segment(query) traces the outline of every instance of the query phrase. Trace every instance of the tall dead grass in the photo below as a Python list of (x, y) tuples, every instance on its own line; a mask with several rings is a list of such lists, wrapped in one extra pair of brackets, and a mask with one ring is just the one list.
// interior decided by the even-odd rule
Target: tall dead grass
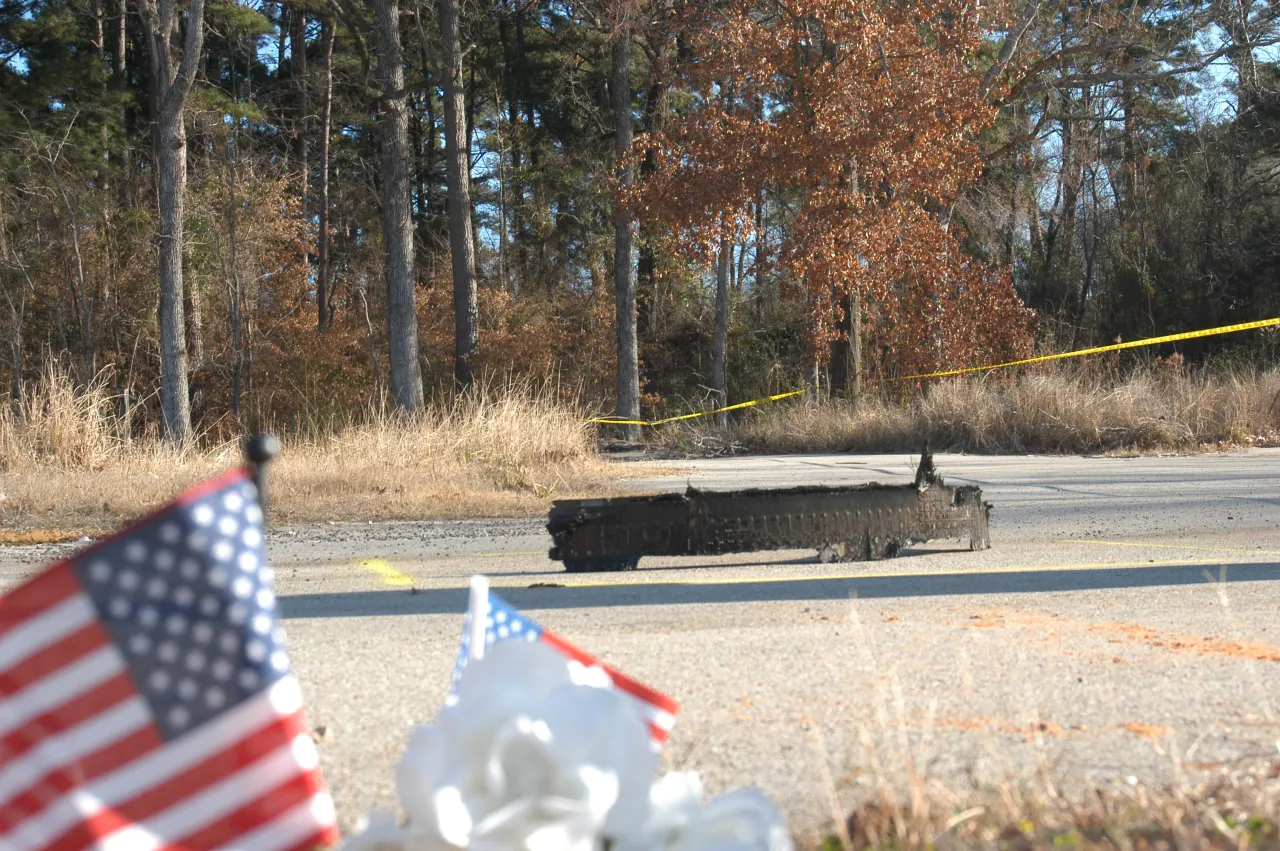
[(99, 469), (117, 455), (122, 431), (120, 419), (115, 413), (105, 385), (98, 381), (83, 389), (77, 389), (65, 375), (50, 363), (35, 386), (27, 388), (22, 401), (0, 409), (0, 455), (4, 469), (48, 466), (64, 469)]
[[(614, 471), (596, 455), (595, 436), (577, 406), (563, 402), (553, 386), (509, 381), (483, 384), (467, 395), (437, 402), (418, 417), (401, 418), (372, 411), (340, 422), (312, 423), (301, 436), (284, 436), (284, 451), (269, 470), (272, 517), (285, 521), (447, 518), (533, 514), (545, 511), (550, 498), (608, 488)], [(130, 440), (103, 385), (75, 388), (66, 377), (52, 370), (26, 394), (23, 404), (0, 409), (0, 525), (11, 530), (40, 528), (103, 529), (164, 503), (182, 488), (241, 462), (238, 442), (206, 442), (179, 450), (154, 439)]]
[(1191, 451), (1209, 446), (1273, 444), (1280, 440), (1280, 369), (1237, 368), (1190, 373), (1179, 367), (1134, 370), (1119, 379), (1068, 368), (1049, 368), (1014, 376), (965, 377), (935, 382), (907, 400), (897, 400), (882, 393), (851, 401), (782, 403), (758, 408), (731, 425), (728, 433), (715, 433), (703, 422), (667, 433), (663, 439), (676, 448), (730, 442), (749, 450), (783, 452), (824, 451), (917, 451), (927, 437), (934, 449), (993, 453), (1133, 451)]
[[(976, 738), (984, 762), (944, 769), (949, 740), (935, 736), (933, 706), (919, 740), (908, 736), (898, 657), (877, 653), (857, 599), (851, 596), (846, 623), (853, 627), (846, 640), (862, 662), (863, 687), (869, 691), (875, 709), (865, 717), (852, 717), (862, 750), (849, 750), (834, 766), (819, 731), (812, 733), (820, 783), (832, 811), (827, 828), (798, 845), (813, 851), (940, 851), (947, 849), (998, 849), (1008, 851), (1044, 849), (1120, 849), (1124, 851), (1160, 851), (1280, 849), (1280, 747), (1252, 750), (1221, 762), (1191, 763), (1200, 739), (1186, 749), (1176, 730), (1152, 728), (1148, 738), (1155, 752), (1168, 760), (1164, 781), (1144, 782), (1115, 764), (1086, 778), (1062, 769), (1058, 753), (1045, 746), (1052, 726), (1033, 713), (1022, 714), (1014, 731), (978, 717), (965, 735)], [(958, 649), (954, 673), (967, 694), (974, 694), (973, 659)], [(1013, 756), (1004, 749), (1007, 735), (1023, 735), (1034, 750)], [(1224, 610), (1228, 601), (1225, 585), (1216, 588)], [(833, 776), (843, 776), (839, 788)]]
[(904, 793), (886, 789), (864, 796), (832, 836), (815, 846), (825, 851), (851, 851), (855, 849), (892, 849), (896, 851), (946, 849), (1143, 849), (1177, 851), (1184, 849), (1280, 849), (1280, 785), (1276, 768), (1264, 761), (1245, 767), (1222, 771), (1205, 781), (1149, 786), (1142, 784), (1101, 788), (1086, 796), (1067, 796), (1047, 781), (1009, 781), (981, 791), (955, 791), (942, 784), (918, 780)]

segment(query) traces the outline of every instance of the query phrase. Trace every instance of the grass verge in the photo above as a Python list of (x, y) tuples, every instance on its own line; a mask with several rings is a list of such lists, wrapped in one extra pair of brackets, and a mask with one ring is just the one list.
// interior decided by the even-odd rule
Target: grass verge
[(867, 798), (849, 814), (841, 829), (820, 844), (821, 851), (847, 851), (851, 849), (1081, 849), (1122, 849), (1182, 851), (1188, 849), (1280, 849), (1280, 774), (1275, 766), (1252, 767), (1223, 773), (1204, 783), (1151, 789), (1139, 784), (1127, 789), (1099, 790), (1083, 799), (1070, 799), (1046, 783), (1029, 793), (1026, 786), (1012, 783), (981, 793), (956, 794), (941, 788), (918, 788), (902, 797), (879, 793)]
[(854, 400), (831, 400), (816, 404), (784, 402), (753, 409), (723, 429), (717, 429), (707, 417), (656, 433), (655, 437), (668, 448), (681, 451), (838, 452), (917, 452), (927, 438), (935, 450), (992, 453), (1056, 453), (1194, 451), (1205, 448), (1277, 444), (1280, 440), (1280, 369), (1239, 368), (1191, 373), (1176, 362), (1163, 361), (1118, 377), (1070, 367), (1046, 367), (1016, 375), (1011, 373), (940, 380), (906, 398), (893, 398), (883, 391)]
[[(375, 414), (285, 440), (284, 450), (269, 472), (270, 506), (275, 522), (527, 516), (545, 512), (552, 498), (610, 491), (618, 472), (596, 454), (594, 429), (582, 423), (582, 411), (559, 400), (552, 388), (508, 383), (477, 388), (477, 392), (436, 406), (409, 421)], [(103, 531), (168, 501), (182, 488), (242, 462), (238, 442), (177, 450), (154, 439), (127, 441), (104, 387), (76, 390), (66, 379), (52, 372), (30, 391), (21, 406), (0, 409), (0, 526), (19, 538), (54, 534), (56, 530)]]

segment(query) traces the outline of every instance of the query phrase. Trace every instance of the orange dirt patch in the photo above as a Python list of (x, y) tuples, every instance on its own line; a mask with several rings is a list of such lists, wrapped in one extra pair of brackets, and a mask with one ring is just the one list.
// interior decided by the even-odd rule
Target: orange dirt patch
[(1165, 737), (1170, 733), (1169, 728), (1136, 722), (1131, 722), (1119, 725), (1119, 728), (1139, 736), (1154, 740)]
[(30, 530), (0, 530), (0, 545), (27, 545), (63, 543), (76, 541), (85, 536), (93, 536), (97, 534), (96, 530), (92, 531), (73, 531), (54, 529), (32, 529)]
[(969, 731), (982, 729), (992, 726), (990, 722), (982, 720), (958, 719), (933, 719), (932, 724), (935, 726), (944, 728), (965, 730)]
[(1037, 722), (1033, 724), (1019, 725), (1004, 725), (1000, 727), (1001, 732), (1018, 735), (1029, 736), (1039, 735), (1060, 736), (1067, 735), (1068, 731), (1058, 724), (1051, 722)]
[(1037, 735), (1060, 736), (1068, 735), (1069, 731), (1058, 724), (1053, 722), (1018, 723), (993, 719), (970, 719), (936, 718), (930, 722), (935, 727), (972, 731), (988, 729), (1002, 733), (1027, 737)]
[(1174, 633), (1167, 633), (1136, 624), (1114, 623), (1091, 625), (1090, 631), (1111, 636), (1111, 641), (1138, 643), (1169, 650), (1194, 653), (1200, 655), (1247, 659), (1280, 663), (1280, 647), (1258, 642), (1240, 642), (1210, 637), (1199, 637)]
[[(1280, 646), (1260, 642), (1236, 641), (1211, 636), (1201, 637), (1186, 634), (1167, 632), (1138, 624), (1117, 622), (1111, 623), (1087, 624), (1070, 617), (1033, 611), (1016, 611), (1010, 614), (998, 610), (969, 614), (964, 628), (987, 628), (1010, 627), (1052, 633), (1067, 629), (1083, 629), (1104, 637), (1112, 644), (1135, 643), (1177, 652), (1193, 653), (1198, 655), (1272, 662), (1280, 662)], [(1112, 657), (1110, 661), (1116, 664), (1126, 664), (1120, 657)]]

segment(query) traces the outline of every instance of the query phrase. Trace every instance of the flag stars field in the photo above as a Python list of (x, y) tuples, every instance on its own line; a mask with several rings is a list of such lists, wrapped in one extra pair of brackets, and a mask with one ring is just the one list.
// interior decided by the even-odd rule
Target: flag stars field
[[(270, 624), (275, 595), (262, 584), (258, 568), (265, 560), (259, 553), (246, 549), (241, 530), (258, 526), (243, 495), (233, 492), (204, 498), (192, 507), (189, 518), (196, 524), (217, 530), (215, 537), (196, 530), (186, 536), (187, 565), (196, 569), (188, 582), (168, 583), (159, 574), (145, 580), (135, 567), (113, 568), (112, 546), (104, 548), (88, 569), (91, 596), (100, 607), (103, 594), (112, 593), (106, 605), (108, 627), (132, 652), (128, 662), (141, 681), (152, 682), (145, 674), (158, 665), (169, 675), (155, 680), (165, 687), (152, 692), (151, 699), (161, 702), (159, 714), (176, 732), (199, 721), (228, 702), (227, 696), (201, 703), (195, 699), (208, 691), (213, 676), (208, 653), (221, 654), (225, 663), (251, 664), (262, 668), (252, 680), (254, 687), (287, 670), (287, 659), (276, 655), (275, 636), (261, 627), (264, 620)], [(116, 547), (115, 561), (157, 568), (159, 562), (177, 558), (164, 540), (183, 540), (181, 524), (172, 520), (156, 525), (153, 536), (129, 540)], [(256, 619), (258, 637), (250, 638), (228, 631), (218, 647), (208, 647), (214, 632), (213, 620), (220, 616), (235, 627)], [(152, 652), (151, 639), (134, 640), (154, 629), (162, 616), (165, 638)], [(224, 609), (215, 592), (229, 585), (234, 600)], [(193, 601), (201, 594), (206, 602), (199, 614), (190, 612)], [(221, 563), (234, 561), (239, 569), (234, 577)], [(200, 559), (214, 564), (200, 572)], [(182, 706), (167, 706), (175, 694)], [(178, 682), (175, 690), (168, 689), (169, 680)], [(245, 491), (253, 487), (246, 482), (239, 487)], [(113, 580), (118, 592), (108, 592)], [(261, 548), (261, 532), (254, 539)], [(246, 694), (237, 694), (231, 700), (243, 699)]]
[(243, 470), (189, 491), (155, 516), (48, 570), (0, 599), (0, 848), (11, 851), (220, 847), (272, 851), (308, 848), (336, 839), (332, 803), (322, 786), (295, 682), (274, 620), (276, 603), (266, 563), (256, 491)]

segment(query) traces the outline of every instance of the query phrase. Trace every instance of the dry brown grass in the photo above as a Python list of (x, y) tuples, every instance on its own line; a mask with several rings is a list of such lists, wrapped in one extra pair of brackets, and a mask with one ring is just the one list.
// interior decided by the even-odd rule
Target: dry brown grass
[[(862, 661), (876, 711), (858, 722), (863, 758), (858, 765), (837, 765), (844, 773), (843, 790), (855, 800), (851, 809), (842, 808), (821, 734), (814, 734), (820, 784), (825, 788), (833, 813), (825, 837), (800, 843), (805, 851), (891, 851), (944, 851), (948, 849), (1122, 849), (1126, 851), (1189, 851), (1193, 849), (1280, 849), (1280, 740), (1275, 750), (1255, 751), (1230, 762), (1203, 764), (1186, 761), (1196, 746), (1186, 749), (1174, 729), (1132, 722), (1121, 727), (1150, 741), (1156, 753), (1168, 758), (1167, 782), (1147, 784), (1130, 775), (1092, 782), (1059, 771), (1057, 759), (1045, 748), (1035, 755), (1034, 766), (1006, 759), (999, 735), (1022, 731), (988, 721), (967, 725), (996, 770), (969, 768), (969, 782), (931, 774), (937, 752), (933, 731), (944, 724), (930, 712), (922, 738), (915, 744), (904, 733), (909, 722), (903, 709), (896, 659), (876, 655), (856, 599), (851, 599), (847, 621), (852, 625), (851, 649)], [(1054, 723), (1035, 718), (1029, 725), (1028, 741), (1040, 745), (1063, 731)], [(968, 659), (957, 657), (956, 673), (968, 690), (974, 689)], [(1223, 607), (1227, 604), (1225, 587), (1218, 588)]]
[(1275, 767), (1257, 765), (1220, 773), (1211, 780), (1194, 785), (1186, 783), (1155, 788), (1140, 785), (1110, 788), (1077, 798), (1066, 797), (1048, 783), (1007, 783), (982, 792), (955, 792), (939, 784), (920, 782), (902, 795), (885, 790), (867, 796), (847, 818), (845, 836), (834, 836), (821, 843), (822, 851), (841, 851), (848, 847), (860, 849), (1124, 849), (1182, 851), (1186, 849), (1280, 849), (1280, 780)]
[[(269, 496), (276, 521), (361, 520), (530, 515), (545, 512), (552, 498), (608, 490), (617, 472), (596, 455), (594, 429), (582, 423), (583, 412), (559, 400), (553, 388), (508, 382), (481, 387), (475, 393), (433, 405), (423, 416), (406, 421), (374, 414), (339, 425), (314, 426), (307, 437), (286, 438), (283, 454), (270, 468)], [(107, 394), (100, 385), (77, 392), (64, 377), (52, 372), (30, 391), (22, 408), (0, 408), (0, 527), (13, 530), (48, 529), (104, 530), (168, 501), (179, 489), (241, 462), (239, 445), (233, 442), (178, 450), (154, 440), (126, 441)]]
[(716, 432), (705, 419), (664, 433), (661, 439), (676, 449), (733, 444), (748, 450), (782, 452), (826, 451), (917, 452), (926, 437), (936, 450), (994, 453), (1132, 451), (1190, 451), (1217, 445), (1259, 445), (1280, 441), (1280, 369), (1239, 368), (1191, 375), (1178, 368), (1142, 369), (1118, 379), (1060, 366), (1024, 373), (938, 380), (913, 397), (901, 401), (880, 393), (856, 401), (784, 402), (754, 409), (731, 425), (728, 433)]

